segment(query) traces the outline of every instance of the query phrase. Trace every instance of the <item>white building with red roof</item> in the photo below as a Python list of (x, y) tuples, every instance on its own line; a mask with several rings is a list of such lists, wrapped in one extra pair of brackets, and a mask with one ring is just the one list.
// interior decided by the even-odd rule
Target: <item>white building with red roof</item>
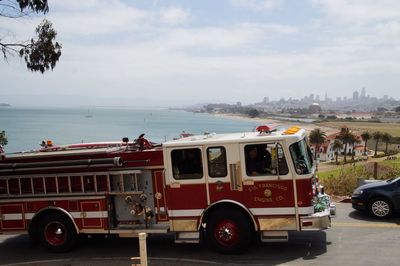
[[(324, 143), (318, 146), (317, 159), (318, 160), (323, 162), (324, 161), (330, 161), (335, 160), (335, 152), (336, 152), (333, 148), (334, 141), (337, 139), (340, 140), (341, 132), (336, 132), (338, 133), (334, 133), (327, 136)], [(350, 156), (354, 151), (354, 157), (358, 157), (363, 155), (365, 142), (360, 135), (356, 134), (357, 139), (357, 143), (354, 146), (350, 144), (347, 145), (347, 147), (346, 151), (348, 156)], [(343, 145), (343, 146), (339, 151), (338, 149), (339, 155), (344, 155), (344, 149), (345, 145)], [(310, 143), (310, 147), (314, 155), (315, 149), (315, 145), (311, 144)]]

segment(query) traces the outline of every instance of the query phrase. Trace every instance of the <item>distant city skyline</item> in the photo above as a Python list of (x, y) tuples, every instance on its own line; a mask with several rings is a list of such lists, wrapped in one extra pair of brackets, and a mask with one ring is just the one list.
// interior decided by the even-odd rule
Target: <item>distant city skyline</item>
[(365, 87), (369, 96), (381, 98), (385, 94), (400, 100), (400, 1), (396, 0), (306, 0), (302, 1), (284, 0), (209, 0), (195, 1), (177, 0), (171, 1), (113, 0), (68, 1), (51, 0), (49, 13), (44, 16), (36, 15), (29, 19), (12, 19), (0, 17), (0, 38), (5, 42), (28, 40), (33, 36), (35, 28), (43, 18), (49, 19), (58, 33), (57, 40), (62, 43), (62, 55), (54, 70), (43, 75), (29, 72), (23, 61), (16, 57), (9, 57), (8, 62), (2, 59), (0, 63), (1, 82), (0, 89), (0, 101), (16, 106), (185, 106), (198, 103), (217, 102), (227, 102), (249, 104), (262, 100), (266, 95), (271, 100), (278, 100), (283, 97), (301, 98), (313, 94), (321, 100), (326, 96), (334, 100), (338, 97), (353, 98), (353, 91), (358, 90), (358, 97), (362, 97), (361, 89)]
[[(366, 90), (364, 86), (360, 91), (356, 90), (352, 92), (352, 97), (342, 96), (338, 96), (334, 98), (330, 98), (326, 92), (324, 97), (323, 98), (321, 94), (316, 94), (312, 93), (303, 97), (299, 98), (291, 97), (291, 96), (287, 98), (283, 97), (279, 99), (273, 99), (270, 101), (278, 101), (282, 99), (289, 100), (305, 100), (311, 102), (325, 102), (334, 101), (338, 102), (350, 100), (355, 101), (374, 98), (372, 99), (393, 100), (400, 100), (386, 94), (379, 97), (372, 96), (366, 93)], [(270, 100), (268, 96), (265, 96), (262, 102), (265, 103), (269, 102)]]
[(373, 97), (367, 94), (367, 90), (363, 87), (360, 91), (356, 90), (352, 92), (352, 97), (342, 96), (344, 97), (336, 97), (335, 99), (329, 98), (327, 92), (323, 98), (320, 95), (310, 94), (301, 98), (288, 97), (288, 98), (283, 97), (278, 100), (270, 100), (266, 95), (261, 102), (252, 103), (252, 106), (268, 111), (272, 111), (276, 112), (285, 109), (308, 108), (312, 105), (317, 104), (324, 110), (349, 111), (374, 112), (381, 108), (391, 110), (399, 106), (400, 106), (400, 101), (388, 95), (384, 95), (381, 97)]

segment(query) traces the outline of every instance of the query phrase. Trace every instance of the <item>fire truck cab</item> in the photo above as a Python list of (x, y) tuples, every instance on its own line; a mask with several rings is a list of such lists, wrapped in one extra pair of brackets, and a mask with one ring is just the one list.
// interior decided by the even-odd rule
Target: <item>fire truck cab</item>
[(290, 230), (308, 230), (330, 228), (330, 212), (335, 206), (328, 206), (324, 211), (315, 213), (313, 204), (315, 195), (315, 167), (306, 140), (305, 130), (295, 127), (288, 130), (272, 132), (254, 132), (227, 134), (210, 134), (190, 137), (169, 142), (163, 144), (167, 201), (170, 230), (175, 231), (178, 241), (198, 241), (200, 236), (215, 249), (223, 253), (242, 252), (249, 246), (256, 231), (263, 241), (286, 241)]
[(327, 202), (322, 210), (315, 211), (314, 205), (319, 196), (316, 189), (315, 166), (307, 143), (305, 130), (295, 127), (286, 130), (270, 131), (262, 128), (255, 132), (190, 136), (154, 146), (149, 142), (143, 146), (142, 141), (130, 142), (125, 139), (121, 142), (88, 143), (46, 148), (40, 150), (6, 155), (0, 162), (0, 233), (29, 233), (32, 239), (39, 241), (50, 250), (58, 252), (70, 250), (76, 242), (78, 234), (117, 234), (123, 237), (135, 237), (141, 232), (153, 234), (175, 233), (175, 242), (182, 243), (204, 241), (214, 249), (223, 253), (237, 253), (244, 252), (257, 235), (262, 241), (287, 241), (289, 231), (317, 230), (330, 228), (330, 213), (335, 209)]

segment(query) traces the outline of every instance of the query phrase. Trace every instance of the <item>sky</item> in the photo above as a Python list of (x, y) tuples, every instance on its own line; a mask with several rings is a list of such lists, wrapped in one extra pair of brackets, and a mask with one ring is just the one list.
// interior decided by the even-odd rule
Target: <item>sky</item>
[(62, 43), (62, 55), (54, 70), (41, 74), (28, 71), (23, 60), (15, 57), (0, 61), (0, 101), (19, 106), (161, 106), (177, 107), (200, 103), (235, 103), (239, 101), (245, 104), (260, 102), (265, 96), (274, 101), (283, 98), (301, 98), (312, 93), (333, 98), (346, 96), (351, 98), (353, 91), (366, 87), (367, 94), (376, 97), (381, 97), (386, 94), (400, 100), (400, 1), (396, 0), (178, 0), (171, 1), (164, 0), (49, 0), (50, 13), (36, 17), (17, 19), (0, 18), (0, 37), (3, 41), (28, 40), (34, 35), (34, 30), (43, 18), (49, 19), (58, 33), (57, 40)]

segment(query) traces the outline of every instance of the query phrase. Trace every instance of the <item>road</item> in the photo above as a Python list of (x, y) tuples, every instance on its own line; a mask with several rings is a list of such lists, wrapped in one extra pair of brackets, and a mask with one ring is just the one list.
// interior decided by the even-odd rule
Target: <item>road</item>
[[(400, 215), (388, 220), (375, 220), (364, 214), (352, 210), (350, 203), (337, 203), (337, 217), (333, 218), (333, 227), (327, 231), (307, 232), (297, 232), (291, 233), (289, 243), (263, 243), (255, 244), (247, 253), (240, 255), (222, 255), (209, 250), (204, 246), (193, 244), (173, 244), (173, 235), (154, 236), (149, 238), (147, 244), (149, 259), (149, 265), (214, 265), (306, 265), (397, 265), (400, 258), (398, 247), (400, 236)], [(136, 239), (120, 239), (115, 237), (107, 238), (99, 236), (87, 239), (82, 239), (79, 247), (68, 253), (60, 254), (48, 253), (39, 246), (33, 245), (25, 235), (18, 235), (10, 236), (0, 235), (0, 265), (61, 265), (65, 266), (86, 265), (130, 265), (129, 257), (138, 256), (138, 245)]]

